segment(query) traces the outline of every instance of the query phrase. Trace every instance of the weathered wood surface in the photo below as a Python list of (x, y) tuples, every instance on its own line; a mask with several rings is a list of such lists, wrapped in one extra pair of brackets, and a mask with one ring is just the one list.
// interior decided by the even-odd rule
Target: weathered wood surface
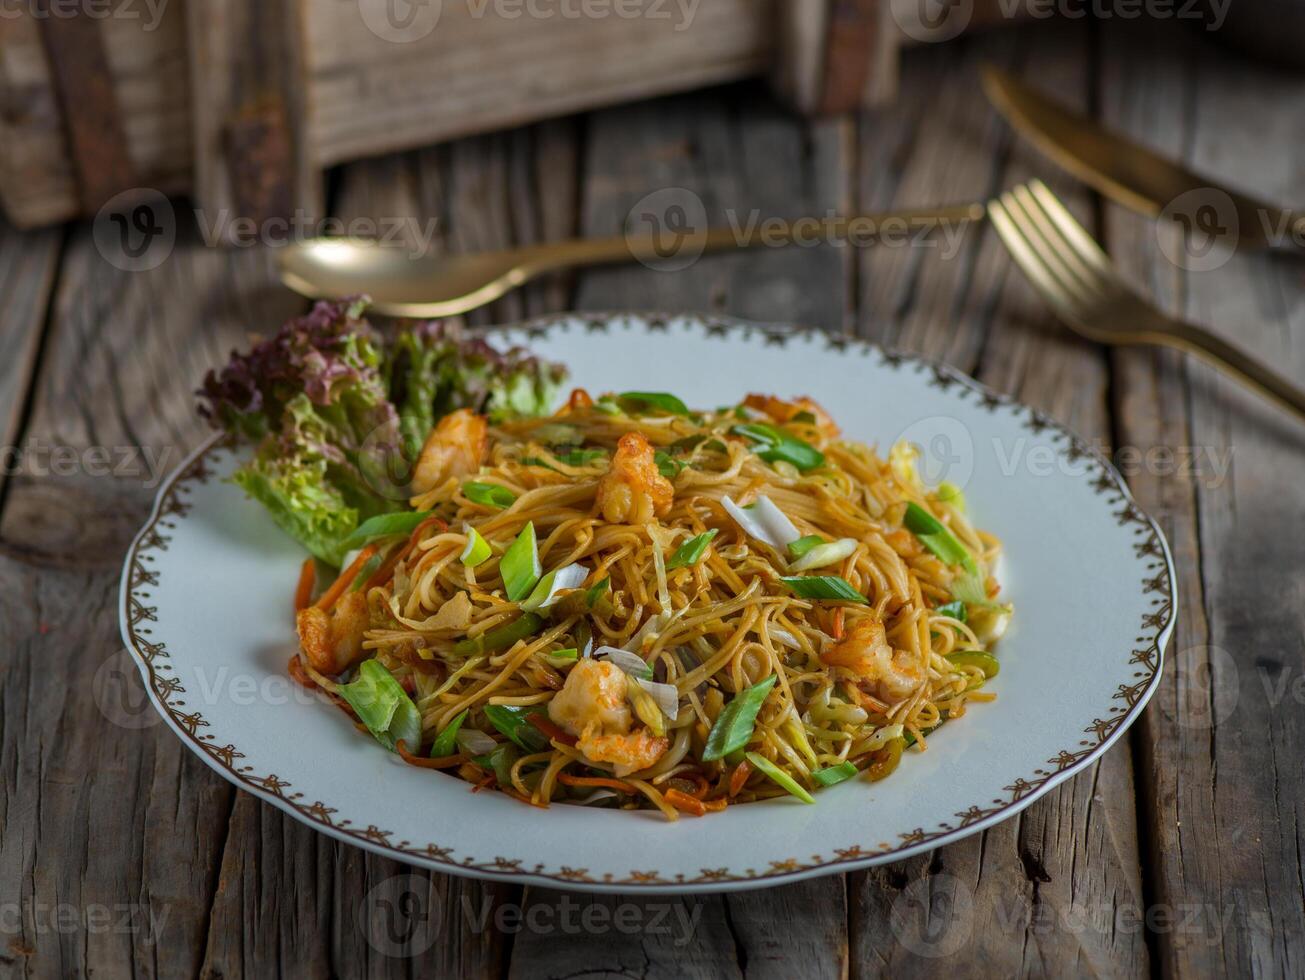
[[(266, 249), (210, 250), (183, 218), (173, 253), (150, 272), (124, 272), (105, 259), (86, 224), (35, 236), (1, 230), (0, 447), (35, 442), (77, 451), (75, 470), (64, 477), (23, 466), (0, 487), (0, 976), (188, 976), (741, 976), (1300, 974), (1305, 951), (1299, 848), (1302, 662), (1299, 551), (1303, 436), (1283, 419), (1188, 360), (1143, 352), (1103, 352), (1056, 327), (988, 232), (932, 249), (828, 247), (705, 257), (682, 271), (618, 267), (535, 284), (467, 318), (475, 325), (564, 309), (703, 309), (853, 332), (944, 359), (1118, 449), (1203, 448), (1196, 475), (1143, 468), (1129, 475), (1141, 502), (1165, 523), (1181, 575), (1183, 618), (1161, 693), (1138, 727), (1096, 766), (1009, 821), (967, 841), (882, 869), (732, 895), (661, 899), (577, 895), (434, 875), (333, 842), (229, 786), (189, 753), (153, 716), (117, 637), (117, 565), (152, 496), (151, 465), (130, 476), (95, 475), (87, 449), (149, 449), (154, 466), (170, 466), (203, 435), (190, 396), (198, 377), (250, 331), (269, 328), (301, 304), (274, 286)], [(1197, 54), (1136, 32), (1061, 23), (1022, 28), (955, 46), (922, 46), (905, 56), (901, 104), (862, 117), (799, 123), (747, 86), (605, 112), (345, 167), (334, 179), (333, 214), (393, 221), (453, 252), (614, 231), (694, 192), (704, 220), (884, 207), (982, 197), (1035, 172), (1046, 177), (1146, 289), (1302, 374), (1298, 266), (1241, 255), (1216, 272), (1183, 274), (1163, 257), (1151, 226), (1098, 203), (1014, 141), (977, 92), (977, 64), (990, 59), (1214, 172), (1252, 183), (1285, 202), (1305, 199), (1290, 157), (1305, 105), (1305, 85), (1232, 62), (1193, 39)], [(566, 928), (631, 903), (642, 930)], [(407, 933), (381, 913), (410, 907)]]

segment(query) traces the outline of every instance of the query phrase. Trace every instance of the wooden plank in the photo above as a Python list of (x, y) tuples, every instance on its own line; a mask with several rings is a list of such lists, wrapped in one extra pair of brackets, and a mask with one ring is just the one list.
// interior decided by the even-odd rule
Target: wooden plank
[[(0, 310), (0, 336), (4, 337), (6, 356), (0, 359), (0, 450), (15, 448), (21, 420), (51, 297), (62, 234), (55, 230), (26, 235), (19, 233), (0, 218), (0, 294), (6, 298)], [(0, 495), (11, 470), (20, 468), (20, 459), (10, 454), (0, 460)]]
[[(853, 976), (936, 976), (941, 970), (970, 975), (1135, 976), (1147, 973), (1148, 953), (1141, 932), (1115, 928), (1114, 916), (1141, 908), (1142, 898), (1131, 760), (1126, 743), (1114, 748), (1092, 769), (1048, 794), (1017, 817), (974, 837), (909, 861), (849, 876)], [(1104, 354), (1058, 328), (1012, 264), (991, 232), (969, 236), (951, 259), (943, 248), (868, 249), (860, 264), (861, 332), (891, 345), (939, 357), (1056, 416), (1089, 439), (1109, 439), (1108, 372)], [(1011, 151), (1009, 135), (982, 98), (976, 76), (980, 61), (992, 61), (1024, 74), (1071, 103), (1084, 104), (1090, 87), (1085, 26), (1059, 23), (974, 39), (960, 52), (927, 45), (904, 54), (900, 103), (863, 119), (860, 166), (862, 209), (958, 198), (980, 199), (1031, 174), (1036, 161), (1022, 150)], [(1050, 183), (1084, 219), (1089, 215), (1087, 195), (1061, 178)]]
[[(637, 218), (685, 199), (668, 188), (687, 188), (701, 202), (706, 221), (726, 222), (728, 207), (760, 208), (760, 216), (823, 213), (846, 203), (842, 165), (850, 132), (841, 122), (804, 124), (745, 90), (727, 90), (597, 113), (590, 117), (582, 193), (583, 233), (597, 236), (620, 232), (632, 212)], [(560, 977), (601, 972), (659, 977), (829, 977), (845, 976), (847, 961), (846, 904), (841, 875), (769, 889), (706, 897), (583, 896), (584, 909), (601, 908), (602, 927), (576, 930), (524, 931), (513, 939), (511, 977)], [(579, 276), (577, 309), (691, 309), (728, 311), (761, 319), (798, 321), (840, 330), (848, 318), (843, 250), (823, 247), (706, 256), (673, 273), (635, 265), (588, 271)], [(555, 889), (526, 889), (525, 915), (556, 922), (569, 898)], [(632, 928), (616, 928), (618, 909)]]
[[(1195, 467), (1143, 466), (1131, 482), (1141, 504), (1159, 518), (1173, 547), (1181, 587), (1179, 623), (1156, 700), (1138, 727), (1146, 798), (1145, 821), (1151, 901), (1178, 924), (1154, 935), (1163, 976), (1294, 975), (1305, 962), (1305, 904), (1300, 839), (1305, 796), (1298, 774), (1305, 736), (1300, 720), (1303, 649), (1299, 535), (1282, 530), (1298, 526), (1302, 516), (1303, 443), (1300, 424), (1192, 359), (1142, 350), (1120, 350), (1115, 355), (1120, 438), (1144, 459), (1162, 449), (1198, 463)], [(1305, 200), (1305, 179), (1291, 155), (1265, 151), (1305, 122), (1305, 86), (1299, 78), (1232, 61), (1196, 32), (1122, 31), (1109, 27), (1103, 36), (1100, 102), (1103, 120), (1220, 181), (1250, 188), (1269, 201)], [(1191, 263), (1179, 237), (1110, 205), (1106, 211), (1109, 249), (1123, 270), (1162, 305), (1259, 354), (1289, 377), (1305, 377), (1305, 353), (1300, 346), (1303, 288), (1295, 258), (1237, 254), (1215, 269)]]

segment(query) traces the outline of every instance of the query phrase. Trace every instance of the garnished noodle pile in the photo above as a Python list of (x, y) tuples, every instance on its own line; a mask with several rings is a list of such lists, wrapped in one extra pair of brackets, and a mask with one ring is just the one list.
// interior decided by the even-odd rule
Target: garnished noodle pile
[[(410, 694), (421, 716), (421, 745), (400, 745), (404, 759), (500, 789), (536, 805), (562, 802), (696, 814), (791, 792), (767, 770), (766, 761), (807, 792), (842, 779), (880, 779), (894, 770), (904, 751), (923, 751), (929, 731), (993, 696), (982, 688), (996, 669), (989, 649), (1009, 617), (989, 574), (1000, 545), (966, 519), (962, 498), (922, 486), (909, 447), (897, 447), (886, 461), (861, 444), (840, 440), (834, 423), (813, 403), (752, 396), (740, 407), (693, 415), (635, 398), (593, 400), (579, 390), (556, 416), (490, 425), (466, 412), (447, 418), (427, 441), (411, 505), (430, 515), (415, 531), (385, 545), (389, 558), (354, 595), (360, 639), (343, 660), (316, 656), (310, 631), (297, 672), (333, 693), (363, 659), (375, 657)], [(795, 573), (793, 555), (748, 533), (726, 508), (725, 499), (745, 507), (765, 497), (805, 536), (855, 547), (833, 565)], [(532, 524), (542, 572), (580, 564), (584, 582), (530, 613), (508, 598), (501, 568), (504, 552)], [(911, 501), (941, 523), (972, 558), (981, 595), (956, 603), (963, 565), (947, 563), (902, 521)], [(725, 707), (740, 693), (773, 677), (752, 725), (733, 719), (746, 742), (720, 758), (703, 758)], [(795, 576), (840, 576), (866, 602), (805, 598), (781, 580)], [(823, 455), (823, 463), (801, 469), (746, 432), (752, 422)], [(713, 530), (717, 532), (695, 563), (664, 570), (682, 544)], [(319, 617), (336, 654), (348, 645), (346, 615), (337, 608)], [(604, 648), (633, 652), (652, 669), (646, 688), (619, 664)], [(463, 562), (470, 527), (480, 533), (492, 554), (473, 568)], [(515, 740), (484, 709), (506, 705), (525, 724)], [(431, 758), (436, 737), (462, 716), (453, 751)], [(505, 490), (489, 501), (484, 484)]]

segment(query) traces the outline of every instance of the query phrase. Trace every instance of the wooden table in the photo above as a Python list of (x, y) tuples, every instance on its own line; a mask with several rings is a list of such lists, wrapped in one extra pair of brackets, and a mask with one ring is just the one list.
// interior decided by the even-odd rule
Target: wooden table
[[(1305, 620), (1305, 432), (1193, 361), (1165, 353), (1107, 350), (1079, 341), (1054, 324), (988, 229), (967, 239), (956, 255), (905, 247), (770, 250), (708, 258), (677, 274), (622, 267), (531, 287), (468, 319), (476, 325), (565, 309), (695, 309), (816, 325), (939, 357), (1060, 419), (1119, 454), (1137, 498), (1166, 528), (1179, 572), (1182, 612), (1159, 692), (1139, 723), (1097, 765), (1003, 824), (963, 842), (889, 867), (727, 896), (629, 901), (646, 929), (562, 929), (562, 893), (420, 873), (438, 940), (395, 958), (359, 918), (365, 893), (408, 869), (321, 836), (220, 780), (160, 724), (114, 725), (103, 692), (126, 676), (116, 620), (121, 555), (153, 496), (143, 471), (106, 476), (90, 449), (148, 448), (168, 466), (205, 435), (191, 397), (201, 374), (253, 331), (268, 331), (303, 305), (274, 284), (267, 249), (211, 250), (184, 224), (172, 256), (151, 271), (123, 272), (103, 260), (87, 223), (28, 235), (0, 230), (0, 445), (24, 447), (23, 463), (0, 474), (0, 974), (11, 976), (341, 975), (682, 976), (1138, 975), (1301, 974), (1305, 969), (1305, 899), (1302, 895)], [(1296, 259), (1238, 256), (1217, 271), (1186, 274), (1163, 257), (1153, 225), (1094, 198), (1015, 141), (980, 96), (975, 71), (984, 59), (1009, 68), (1171, 154), (1284, 202), (1305, 201), (1298, 140), (1305, 127), (1305, 80), (1249, 66), (1187, 29), (1115, 23), (1047, 22), (909, 54), (899, 103), (870, 115), (802, 124), (751, 85), (607, 111), (344, 168), (333, 187), (337, 215), (437, 218), (439, 245), (454, 252), (620, 229), (633, 202), (657, 187), (693, 188), (716, 221), (730, 208), (788, 215), (982, 198), (1034, 173), (1047, 177), (1147, 293), (1244, 343), (1298, 378), (1305, 372), (1305, 268)], [(612, 911), (628, 900), (583, 896), (582, 905)]]

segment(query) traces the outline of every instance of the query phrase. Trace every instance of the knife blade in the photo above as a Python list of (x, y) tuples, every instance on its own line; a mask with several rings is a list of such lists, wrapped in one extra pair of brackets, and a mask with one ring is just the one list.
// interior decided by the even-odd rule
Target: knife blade
[(1053, 161), (1112, 200), (1149, 217), (1163, 217), (1175, 221), (1189, 233), (1198, 232), (1236, 246), (1262, 248), (1305, 245), (1305, 216), (1263, 202), (1194, 172), (1118, 134), (1044, 96), (1000, 69), (985, 65), (981, 73), (985, 94), (1011, 125)]

